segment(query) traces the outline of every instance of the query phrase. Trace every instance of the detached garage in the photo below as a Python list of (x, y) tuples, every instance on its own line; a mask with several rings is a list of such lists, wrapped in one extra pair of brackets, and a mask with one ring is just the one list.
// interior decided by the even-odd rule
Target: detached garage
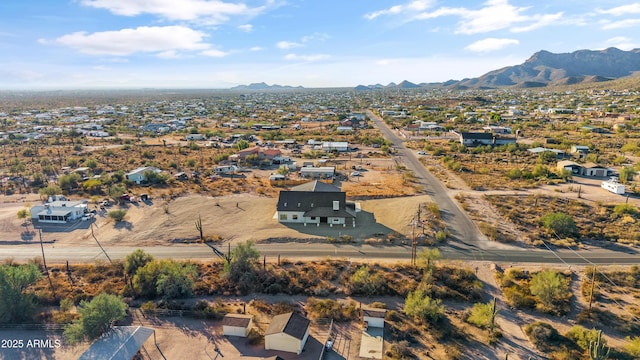
[(246, 337), (251, 326), (252, 322), (252, 316), (248, 315), (232, 314), (227, 314), (223, 319), (222, 326), (223, 324), (223, 335), (228, 336), (233, 336)]
[(293, 313), (286, 313), (274, 317), (265, 334), (265, 350), (278, 350), (300, 354), (305, 346), (309, 333), (310, 325), (310, 321), (304, 317)]

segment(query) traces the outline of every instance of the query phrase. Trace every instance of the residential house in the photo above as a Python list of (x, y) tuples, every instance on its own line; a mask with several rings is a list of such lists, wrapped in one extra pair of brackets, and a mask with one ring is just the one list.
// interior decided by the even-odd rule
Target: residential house
[(357, 204), (346, 201), (346, 193), (341, 191), (338, 187), (318, 181), (314, 181), (294, 187), (289, 191), (280, 191), (277, 207), (277, 213), (278, 221), (282, 223), (302, 223), (305, 227), (308, 224), (316, 224), (317, 227), (322, 223), (328, 224), (332, 227), (335, 225), (341, 225), (345, 227), (347, 223), (351, 223), (352, 227), (355, 227), (356, 221)]
[(347, 142), (323, 142), (321, 146), (322, 150), (326, 152), (336, 151), (341, 152), (347, 152), (349, 149), (349, 143)]
[(87, 205), (88, 201), (87, 200), (77, 201), (70, 201), (62, 196), (52, 196), (45, 204), (33, 206), (30, 210), (31, 218), (43, 223), (59, 223), (63, 224), (73, 220), (81, 219), (88, 211)]
[(461, 144), (467, 147), (471, 147), (487, 145), (504, 145), (514, 143), (516, 143), (516, 137), (505, 137), (490, 133), (478, 132), (460, 132), (459, 135)]
[(213, 169), (215, 174), (220, 175), (224, 175), (231, 174), (237, 171), (238, 167), (234, 165), (219, 165), (221, 166), (217, 166)]
[(137, 184), (141, 184), (146, 182), (146, 178), (145, 173), (150, 171), (151, 172), (160, 173), (163, 171), (153, 166), (143, 166), (145, 167), (140, 167), (133, 170), (126, 174), (125, 173), (125, 178)]
[(304, 178), (321, 179), (332, 179), (335, 174), (335, 167), (314, 167), (304, 166), (300, 168), (299, 175)]
[(275, 316), (272, 320), (265, 334), (265, 350), (276, 350), (300, 354), (303, 350), (309, 335), (310, 325), (310, 320), (300, 315), (291, 312)]
[(528, 149), (529, 152), (538, 155), (541, 153), (546, 152), (551, 152), (555, 154), (557, 160), (558, 159), (562, 159), (566, 157), (567, 157), (567, 155), (564, 151), (556, 149), (541, 147), (534, 147), (536, 148), (532, 148)]
[(205, 140), (205, 135), (203, 134), (187, 134), (185, 137), (186, 140), (191, 141), (198, 141)]
[(586, 156), (589, 152), (589, 150), (590, 150), (588, 146), (578, 145), (573, 145), (570, 150), (571, 153), (577, 155), (578, 157), (582, 157)]
[(250, 328), (252, 324), (252, 316), (248, 315), (236, 314), (226, 314), (223, 319), (222, 323), (223, 327), (223, 335), (228, 336), (233, 336), (246, 337)]
[(608, 168), (604, 166), (592, 163), (579, 164), (572, 161), (564, 160), (566, 161), (559, 161), (557, 164), (557, 170), (566, 169), (571, 171), (575, 175), (590, 177), (602, 177), (611, 176), (613, 173), (613, 169)]

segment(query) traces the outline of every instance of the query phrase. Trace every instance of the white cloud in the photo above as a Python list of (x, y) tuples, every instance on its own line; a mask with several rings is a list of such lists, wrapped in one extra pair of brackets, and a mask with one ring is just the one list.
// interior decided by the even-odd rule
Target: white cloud
[(55, 42), (75, 49), (85, 54), (98, 55), (125, 56), (140, 52), (152, 53), (156, 52), (163, 53), (180, 50), (206, 50), (211, 46), (203, 41), (207, 34), (182, 26), (169, 26), (165, 27), (140, 27), (133, 29), (125, 29), (114, 31), (97, 32), (90, 34), (86, 32), (77, 32), (65, 35), (56, 39)]
[(387, 9), (377, 11), (366, 14), (364, 17), (370, 20), (372, 20), (383, 15), (396, 15), (405, 13), (409, 13), (419, 11), (423, 11), (430, 7), (434, 5), (434, 1), (424, 0), (415, 0), (417, 1), (412, 1), (406, 4), (398, 5), (393, 6)]
[(621, 16), (631, 14), (640, 14), (640, 3), (634, 3), (632, 4), (624, 5), (605, 10), (601, 9), (597, 11), (602, 14), (607, 14), (617, 16)]
[(328, 34), (324, 33), (313, 33), (315, 34), (308, 35), (301, 38), (301, 42), (303, 43), (307, 43), (313, 41), (323, 42), (329, 39), (330, 37)]
[[(514, 32), (530, 31), (564, 21), (563, 13), (526, 15), (530, 7), (517, 7), (510, 4), (508, 0), (488, 0), (478, 9), (474, 9), (462, 7), (442, 7), (427, 11), (433, 4), (425, 1), (418, 2), (414, 1), (403, 5), (397, 5), (385, 10), (376, 11), (365, 15), (366, 18), (371, 20), (383, 15), (392, 15), (402, 17), (407, 21), (428, 20), (448, 16), (457, 17), (461, 19), (456, 25), (455, 33), (469, 35), (490, 32), (505, 29), (510, 29)], [(421, 3), (422, 7), (416, 7), (414, 3)]]
[(294, 42), (285, 41), (281, 41), (276, 44), (276, 46), (277, 48), (282, 49), (288, 49), (305, 46), (303, 44)]
[(221, 58), (226, 56), (230, 53), (219, 50), (213, 49), (208, 49), (210, 50), (206, 50), (200, 53), (201, 54), (205, 56), (212, 57)]
[(244, 32), (246, 32), (248, 33), (253, 31), (253, 25), (249, 24), (238, 25), (238, 29)]
[(465, 47), (465, 49), (473, 52), (484, 53), (499, 50), (511, 45), (515, 45), (519, 44), (519, 41), (515, 39), (501, 38), (487, 38), (482, 40), (477, 41)]
[(102, 71), (107, 71), (111, 70), (111, 68), (101, 65), (97, 65), (99, 66), (93, 66), (92, 68), (93, 70)]
[(324, 54), (305, 55), (301, 55), (290, 53), (292, 54), (288, 54), (284, 57), (286, 60), (297, 61), (313, 62), (318, 61), (325, 60), (330, 58), (330, 55)]
[(263, 47), (259, 46), (255, 46), (253, 47), (252, 47), (248, 50), (255, 52), (259, 51), (263, 51), (264, 49)]
[(631, 39), (627, 37), (621, 36), (617, 37), (614, 37), (607, 40), (606, 39), (606, 43), (607, 47), (614, 47), (619, 48), (619, 49), (628, 51), (640, 47), (640, 44), (636, 43)]
[(161, 52), (157, 54), (157, 57), (164, 59), (178, 59), (182, 57), (182, 56), (178, 54), (175, 50), (170, 50), (162, 52)]
[(624, 28), (633, 27), (640, 25), (640, 19), (625, 19), (623, 20), (614, 21), (606, 20), (601, 21), (601, 28), (604, 30), (611, 30)]
[(81, 4), (90, 7), (105, 9), (116, 15), (129, 16), (135, 16), (143, 14), (149, 14), (159, 16), (166, 19), (174, 21), (201, 21), (211, 24), (218, 24), (223, 23), (229, 20), (231, 16), (256, 16), (272, 5), (272, 1), (268, 1), (266, 5), (259, 7), (252, 8), (243, 3), (226, 2), (217, 0), (182, 0), (178, 1), (172, 0), (80, 0)]

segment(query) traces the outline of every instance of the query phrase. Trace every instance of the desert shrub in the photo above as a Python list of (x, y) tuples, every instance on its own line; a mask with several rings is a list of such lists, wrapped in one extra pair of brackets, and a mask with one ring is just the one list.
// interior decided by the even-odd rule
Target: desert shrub
[(571, 296), (568, 279), (561, 274), (553, 270), (543, 270), (533, 275), (530, 281), (530, 288), (531, 294), (535, 296), (539, 299), (538, 306), (543, 310), (553, 312), (561, 313), (568, 310), (563, 302), (566, 302)]
[(439, 299), (432, 299), (425, 290), (419, 289), (409, 293), (406, 299), (404, 307), (404, 312), (409, 316), (411, 316), (418, 320), (432, 323), (436, 323), (443, 319), (444, 315), (444, 307)]
[(237, 282), (251, 282), (255, 276), (256, 268), (256, 262), (259, 258), (260, 254), (252, 241), (246, 241), (248, 242), (238, 244), (232, 251), (230, 255), (231, 261), (224, 264), (224, 274), (231, 280)]
[(443, 242), (447, 239), (448, 235), (446, 231), (440, 230), (435, 234), (436, 241), (439, 242)]
[[(589, 330), (579, 325), (575, 325), (566, 333), (566, 337), (572, 341), (583, 350), (588, 350), (591, 342), (595, 341), (598, 337), (598, 331), (595, 329)], [(607, 342), (603, 339), (605, 346)]]
[(369, 267), (365, 265), (358, 268), (349, 278), (346, 285), (348, 293), (352, 295), (363, 295), (367, 296), (378, 295), (384, 295), (387, 291), (387, 287), (383, 277), (377, 272), (372, 273), (369, 269)]
[(115, 221), (118, 222), (123, 221), (127, 213), (127, 211), (123, 209), (116, 209), (118, 210), (113, 210), (108, 212), (108, 216)]
[(476, 326), (480, 328), (490, 328), (493, 326), (495, 319), (495, 314), (498, 312), (493, 301), (488, 303), (475, 303), (466, 319), (467, 322)]
[(397, 343), (393, 343), (387, 351), (385, 355), (390, 359), (399, 360), (409, 359), (413, 359), (414, 356), (411, 350), (411, 347), (408, 341), (404, 340)]
[(171, 260), (154, 260), (139, 268), (133, 279), (134, 290), (141, 296), (152, 298), (161, 297), (165, 299), (186, 297), (192, 294), (196, 272), (195, 265), (178, 262)]
[(633, 204), (623, 203), (625, 204), (620, 204), (615, 206), (613, 210), (613, 213), (618, 216), (621, 216), (626, 214), (630, 215), (634, 215), (638, 214), (638, 210)]
[(214, 320), (221, 320), (229, 311), (222, 303), (216, 302), (212, 304), (205, 300), (199, 300), (195, 305), (193, 310), (196, 317), (204, 318)]
[(307, 306), (310, 316), (314, 318), (331, 318), (337, 321), (350, 321), (356, 319), (358, 316), (358, 311), (356, 303), (352, 301), (346, 304), (330, 299), (321, 299), (309, 298), (307, 302)]
[(73, 300), (70, 298), (65, 298), (60, 301), (60, 310), (63, 312), (67, 312), (71, 310), (73, 308), (74, 304)]
[(635, 358), (640, 358), (640, 336), (636, 336), (632, 337), (628, 337), (625, 339), (629, 342), (625, 345), (625, 349), (627, 353)]
[(577, 227), (575, 222), (571, 216), (567, 214), (560, 212), (553, 213), (549, 213), (542, 216), (540, 220), (541, 224), (550, 231), (560, 236), (572, 236), (577, 233)]
[(258, 345), (264, 342), (264, 337), (259, 331), (254, 328), (253, 328), (248, 331), (247, 336), (247, 342), (251, 345)]
[(535, 347), (537, 349), (544, 352), (547, 352), (552, 349), (552, 345), (559, 341), (559, 334), (555, 328), (551, 325), (547, 323), (541, 322), (536, 322), (534, 323), (528, 324), (524, 327), (525, 333), (528, 337), (530, 341)]

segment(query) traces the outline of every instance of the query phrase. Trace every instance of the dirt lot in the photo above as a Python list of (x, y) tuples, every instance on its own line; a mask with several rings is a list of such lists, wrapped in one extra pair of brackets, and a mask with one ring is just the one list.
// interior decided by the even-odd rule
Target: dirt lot
[[(365, 239), (380, 231), (406, 234), (409, 229), (408, 224), (418, 204), (430, 201), (428, 196), (417, 196), (361, 201), (363, 211), (358, 216), (357, 223), (361, 225), (354, 228), (343, 228), (288, 226), (279, 223), (274, 217), (277, 199), (249, 194), (235, 194), (216, 198), (200, 195), (187, 195), (168, 202), (159, 199), (146, 203), (130, 204), (126, 206), (127, 214), (125, 221), (117, 224), (107, 217), (106, 211), (98, 212), (93, 232), (103, 244), (111, 246), (153, 245), (158, 244), (164, 245), (196, 240), (198, 236), (195, 226), (195, 220), (201, 215), (203, 223), (205, 236), (218, 236), (225, 240), (234, 241), (259, 240), (278, 238), (308, 238), (332, 236), (336, 238), (340, 234), (349, 234), (357, 238)], [(25, 229), (15, 214), (29, 204), (37, 204), (38, 198), (13, 197), (0, 197), (0, 245), (8, 245), (19, 244), (30, 240), (21, 240)], [(56, 239), (56, 246), (69, 246), (93, 242), (88, 224), (80, 224), (71, 232), (43, 232), (43, 241)]]

